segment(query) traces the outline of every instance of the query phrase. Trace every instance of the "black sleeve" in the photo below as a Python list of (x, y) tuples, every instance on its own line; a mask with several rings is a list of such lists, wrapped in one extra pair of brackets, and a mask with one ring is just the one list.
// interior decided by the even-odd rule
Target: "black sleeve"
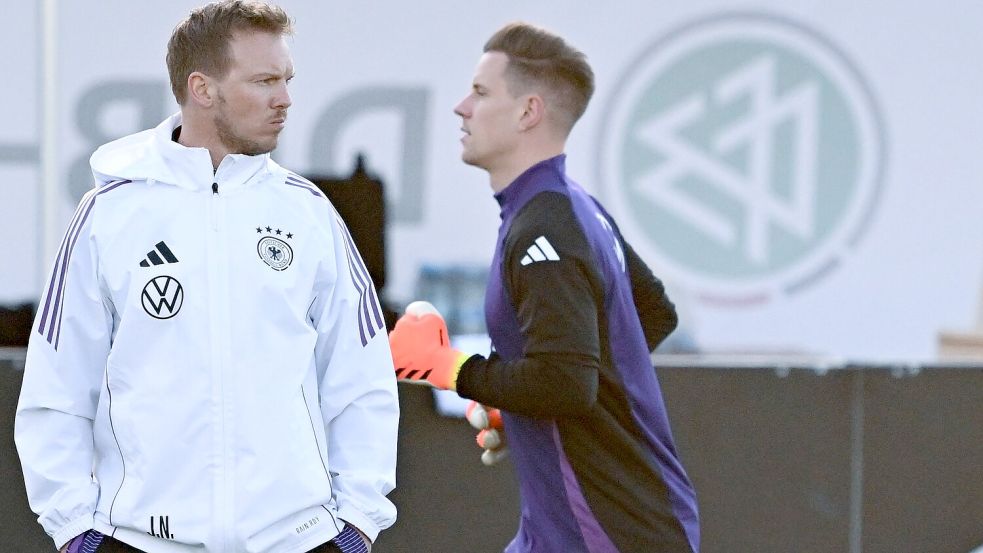
[[(528, 203), (516, 217), (506, 235), (501, 267), (503, 282), (510, 295), (524, 341), (523, 357), (509, 362), (493, 354), (488, 360), (475, 355), (462, 368), (458, 381), (458, 393), (462, 396), (521, 415), (544, 418), (568, 417), (586, 415), (593, 407), (597, 398), (600, 359), (599, 306), (603, 304), (603, 287), (585, 236), (574, 215), (569, 199), (561, 194), (546, 192), (538, 195)], [(536, 261), (529, 257), (529, 249), (536, 246), (538, 239), (549, 243), (538, 251), (551, 248), (556, 255), (548, 254), (544, 260)]]
[(676, 327), (678, 323), (678, 319), (675, 307), (666, 294), (663, 284), (623, 238), (621, 240), (626, 257), (628, 271), (631, 281), (633, 299), (645, 336), (649, 351), (653, 351)]

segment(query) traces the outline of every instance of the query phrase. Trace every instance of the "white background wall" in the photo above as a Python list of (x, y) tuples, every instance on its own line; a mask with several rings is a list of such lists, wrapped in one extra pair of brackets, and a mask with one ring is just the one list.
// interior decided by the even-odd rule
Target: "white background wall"
[[(763, 1), (750, 3), (701, 0), (682, 2), (627, 1), (616, 3), (536, 2), (452, 3), (439, 1), (346, 3), (285, 0), (281, 3), (296, 20), (296, 35), (292, 46), (297, 76), (291, 87), (294, 103), (276, 158), (289, 168), (305, 174), (331, 169), (338, 174), (348, 172), (354, 152), (365, 151), (370, 167), (386, 181), (393, 214), (403, 202), (422, 197), (420, 212), (391, 221), (388, 237), (389, 297), (397, 303), (411, 301), (418, 268), (424, 264), (486, 265), (493, 250), (498, 217), (484, 173), (459, 163), (460, 122), (451, 109), (467, 91), (483, 42), (498, 26), (518, 18), (558, 31), (587, 54), (597, 76), (597, 93), (568, 145), (568, 172), (607, 203), (617, 220), (630, 216), (612, 207), (613, 188), (601, 186), (597, 167), (604, 117), (634, 61), (658, 41), (693, 22), (734, 11), (789, 22), (818, 36), (850, 62), (870, 91), (880, 115), (884, 165), (879, 194), (857, 245), (844, 249), (837, 266), (804, 289), (750, 304), (732, 305), (704, 301), (707, 290), (682, 277), (670, 266), (654, 267), (668, 282), (688, 326), (703, 347), (718, 350), (797, 350), (863, 359), (930, 359), (935, 353), (936, 333), (942, 329), (967, 329), (975, 324), (983, 271), (983, 68), (978, 59), (983, 47), (983, 4), (972, 0), (942, 2)], [(177, 110), (169, 92), (163, 54), (171, 29), (197, 3), (106, 0), (98, 2), (57, 1), (57, 161), (65, 192), (59, 210), (63, 229), (77, 200), (70, 181), (72, 167), (95, 147), (79, 128), (80, 102), (111, 82), (144, 83), (164, 115)], [(41, 139), (40, 7), (27, 1), (7, 4), (8, 27), (0, 40), (5, 124), (0, 127), (0, 302), (32, 301), (39, 292), (50, 260), (43, 254), (38, 151)], [(336, 151), (312, 156), (309, 150), (320, 117), (344, 96), (379, 88), (421, 89), (426, 97), (423, 129), (411, 129), (411, 140), (422, 144), (422, 181), (402, 182), (403, 122), (396, 112), (373, 112), (347, 120)], [(100, 113), (96, 125), (106, 135), (119, 136), (142, 128), (141, 110), (123, 101)], [(657, 251), (651, 240), (625, 232), (642, 253)]]

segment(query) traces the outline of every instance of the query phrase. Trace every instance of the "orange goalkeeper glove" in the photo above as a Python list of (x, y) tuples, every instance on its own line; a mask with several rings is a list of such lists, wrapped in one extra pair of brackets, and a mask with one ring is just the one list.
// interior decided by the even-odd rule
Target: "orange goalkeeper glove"
[(481, 456), (482, 463), (488, 466), (494, 465), (508, 456), (508, 451), (500, 409), (486, 407), (475, 401), (471, 401), (466, 410), (466, 418), (474, 428), (480, 430), (476, 438), (477, 443), (484, 451)]
[(456, 390), (456, 384), (459, 371), (470, 355), (450, 347), (449, 338), (445, 322), (434, 306), (427, 302), (417, 301), (407, 306), (405, 313), (397, 322), (389, 338), (397, 380), (408, 383), (429, 385), (439, 389)]

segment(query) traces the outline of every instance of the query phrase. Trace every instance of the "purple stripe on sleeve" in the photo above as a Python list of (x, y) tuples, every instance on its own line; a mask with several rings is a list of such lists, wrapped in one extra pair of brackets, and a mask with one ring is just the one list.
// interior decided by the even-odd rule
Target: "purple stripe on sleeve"
[(363, 287), (360, 291), (359, 310), (359, 318), (363, 326), (368, 331), (370, 339), (375, 336), (375, 330), (372, 324), (368, 306), (368, 296), (366, 292), (366, 288)]
[[(341, 216), (335, 210), (335, 216), (344, 239), (350, 274), (353, 283), (359, 295), (359, 300), (357, 308), (359, 328), (363, 346), (367, 345), (368, 339), (375, 336), (378, 331), (385, 326), (376, 292), (371, 282), (368, 271), (355, 246), (352, 238)], [(283, 184), (303, 189), (318, 197), (326, 199), (326, 197), (316, 185), (294, 173), (289, 173)]]
[(62, 240), (50, 277), (44, 306), (38, 329), (39, 334), (44, 335), (48, 317), (49, 310), (54, 292), (57, 286), (59, 269), (63, 264), (69, 242), (72, 235), (79, 224), (79, 221), (83, 214), (88, 212), (89, 203), (93, 201), (96, 194), (95, 190), (88, 193), (84, 196), (77, 209)]
[(95, 202), (95, 195), (88, 204), (84, 213), (79, 221), (77, 227), (73, 229), (58, 277), (58, 283), (55, 295), (55, 301), (53, 305), (53, 313), (51, 323), (48, 328), (46, 339), (50, 343), (52, 342), (54, 330), (61, 308), (64, 291), (64, 284), (68, 266), (70, 262), (75, 244), (83, 226)]
[(285, 184), (304, 189), (318, 197), (325, 198), (324, 194), (312, 183), (292, 174), (289, 174), (286, 179)]
[[(348, 257), (350, 274), (360, 294), (358, 310), (359, 314), (360, 328), (367, 330), (370, 338), (374, 337), (377, 329), (372, 323), (368, 303), (371, 297), (365, 292), (372, 289), (372, 285), (367, 276), (360, 269), (359, 263), (360, 259), (356, 249), (346, 235), (345, 240), (346, 252)], [(339, 225), (344, 229), (343, 224), (339, 220)], [(362, 345), (366, 345), (367, 339)]]
[[(65, 280), (76, 242), (98, 196), (104, 193), (109, 192), (132, 181), (124, 180), (110, 183), (90, 193), (91, 197), (85, 202), (85, 210), (77, 220), (76, 224), (71, 228), (66, 236), (66, 245), (60, 270), (55, 269), (58, 273), (58, 282), (57, 289), (54, 295), (55, 301), (52, 307), (52, 316), (47, 331), (46, 339), (50, 344), (54, 339), (55, 332), (57, 328), (59, 339), (63, 307), (63, 301), (65, 290)], [(39, 332), (44, 336), (43, 324), (39, 328)], [(57, 351), (58, 343), (55, 339), (54, 346)], [(45, 309), (47, 313), (47, 301)]]
[(301, 184), (306, 185), (310, 187), (316, 188), (316, 186), (313, 182), (306, 178), (298, 174), (291, 171), (287, 171), (288, 175), (287, 178), (292, 181)]
[(374, 285), (369, 285), (369, 291), (370, 301), (373, 307), (373, 312), (376, 320), (376, 324), (380, 329), (384, 326), (384, 322), (382, 317), (380, 305)]
[(354, 241), (346, 227), (342, 224), (342, 228), (345, 234), (347, 242), (352, 250), (353, 256), (357, 263), (359, 271), (364, 277), (367, 283), (367, 288), (370, 296), (369, 301), (372, 305), (373, 313), (375, 317), (376, 326), (380, 328), (384, 325), (379, 304), (374, 287), (369, 272), (355, 246)]
[(346, 257), (348, 262), (350, 277), (359, 295), (359, 301), (356, 310), (358, 318), (358, 323), (361, 340), (363, 347), (367, 345), (368, 339), (365, 333), (366, 324), (363, 315), (363, 306), (365, 298), (364, 286), (360, 279), (357, 277), (352, 258), (352, 254), (346, 241)]
[(72, 219), (58, 249), (58, 255), (55, 259), (54, 266), (51, 270), (51, 277), (48, 283), (48, 291), (44, 303), (44, 309), (41, 315), (41, 321), (38, 327), (38, 333), (43, 336), (48, 318), (48, 310), (51, 306), (51, 299), (57, 286), (59, 269), (64, 266), (69, 244), (72, 236), (80, 226), (85, 217), (89, 212), (96, 197), (99, 193), (99, 189), (97, 188), (86, 193), (75, 210), (75, 214)]

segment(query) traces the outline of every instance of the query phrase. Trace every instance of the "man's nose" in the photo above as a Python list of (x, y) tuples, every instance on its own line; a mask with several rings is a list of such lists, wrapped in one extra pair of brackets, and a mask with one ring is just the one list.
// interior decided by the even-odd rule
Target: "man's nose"
[(292, 105), (292, 100), (290, 96), (289, 91), (284, 83), (281, 90), (274, 99), (274, 107), (280, 109), (286, 109)]
[(467, 99), (464, 99), (455, 106), (453, 110), (455, 114), (463, 118), (468, 116), (467, 115), (469, 111), (467, 105)]

